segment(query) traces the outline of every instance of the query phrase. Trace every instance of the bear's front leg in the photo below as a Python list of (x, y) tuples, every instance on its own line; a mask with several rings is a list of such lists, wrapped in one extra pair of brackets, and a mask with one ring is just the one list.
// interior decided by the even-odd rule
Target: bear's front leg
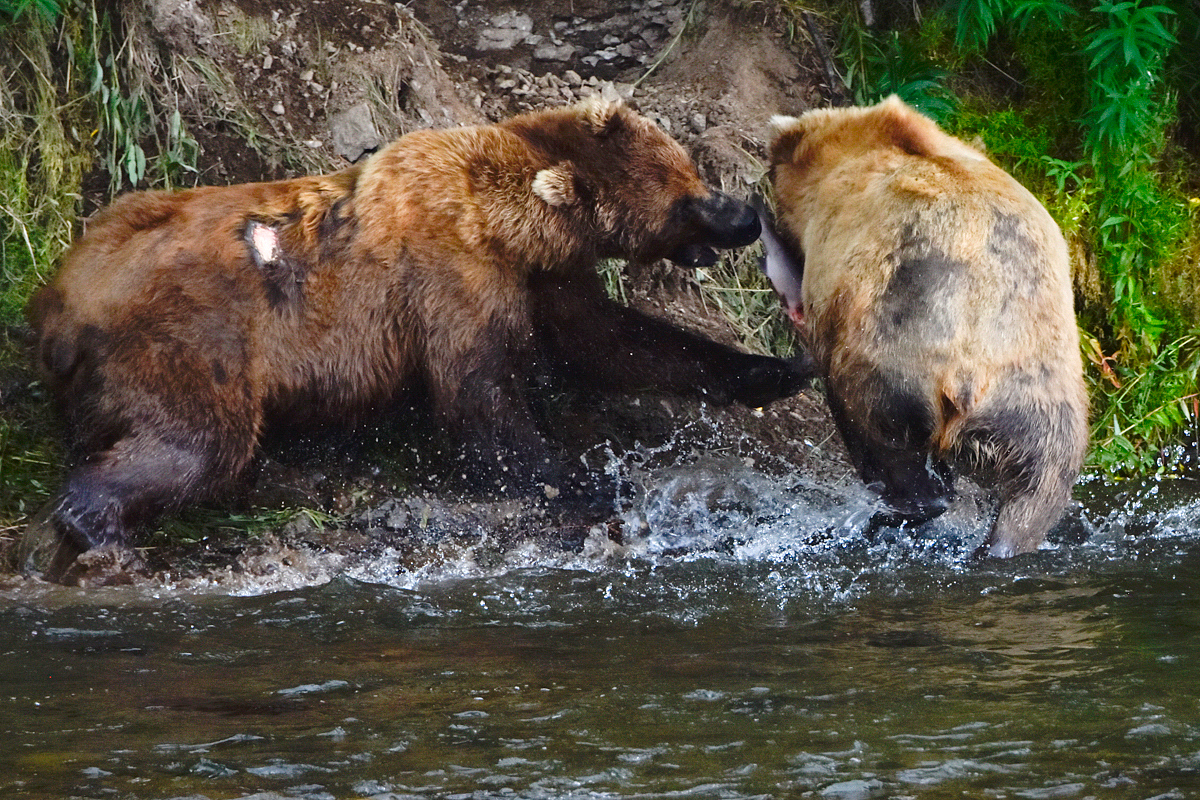
[(591, 272), (566, 276), (541, 273), (531, 279), (534, 326), (541, 343), (556, 365), (578, 384), (592, 389), (622, 392), (658, 391), (703, 397), (721, 405), (736, 401), (755, 408), (794, 394), (806, 387), (817, 373), (816, 363), (806, 354), (789, 360), (740, 352), (613, 301), (605, 296), (598, 276)]
[(616, 490), (604, 476), (592, 476), (582, 465), (573, 469), (568, 466), (539, 430), (526, 396), (526, 386), (535, 357), (528, 330), (506, 320), (489, 324), (470, 337), (457, 332), (458, 349), (434, 347), (430, 352), (455, 353), (454, 358), (443, 358), (430, 365), (429, 382), (436, 415), (463, 447), (464, 477), (475, 486), (510, 495), (540, 496), (611, 509)]
[[(854, 371), (856, 381), (851, 388), (830, 378), (826, 395), (827, 404), (849, 456), (865, 485), (880, 495), (889, 508), (877, 521), (895, 525), (902, 521), (917, 525), (939, 516), (947, 510), (955, 495), (953, 470), (943, 457), (930, 450), (929, 443), (934, 435), (935, 420), (920, 396), (907, 391), (902, 380), (889, 379), (866, 365), (858, 365)], [(861, 401), (851, 408), (844, 400), (848, 396)]]

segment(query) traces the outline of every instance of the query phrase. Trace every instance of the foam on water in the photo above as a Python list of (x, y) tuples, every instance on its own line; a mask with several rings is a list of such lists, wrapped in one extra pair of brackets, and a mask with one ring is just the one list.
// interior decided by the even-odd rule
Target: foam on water
[(714, 581), (744, 580), (760, 587), (765, 596), (784, 599), (799, 594), (837, 603), (851, 598), (871, 585), (869, 578), (914, 563), (952, 573), (964, 568), (968, 556), (984, 537), (989, 523), (988, 509), (976, 490), (968, 490), (950, 512), (915, 531), (885, 528), (869, 529), (878, 499), (854, 479), (828, 486), (803, 477), (770, 475), (734, 457), (705, 455), (689, 463), (636, 473), (636, 490), (621, 517), (623, 536), (615, 542), (604, 527), (594, 527), (576, 553), (533, 540), (506, 547), (484, 532), (466, 541), (456, 538), (426, 543), (417, 558), (410, 548), (387, 550), (372, 559), (349, 566), (341, 573), (355, 580), (417, 591), (443, 583), (509, 579), (521, 585), (520, 574), (556, 571), (611, 578), (607, 595), (620, 595), (620, 585), (633, 582), (644, 593), (648, 584), (667, 585), (690, 596), (677, 604), (691, 609), (714, 607), (697, 596), (708, 593)]
[[(612, 537), (607, 526), (594, 526), (576, 551), (542, 541), (513, 541), (488, 528), (488, 514), (470, 516), (452, 509), (443, 528), (454, 535), (435, 535), (362, 554), (289, 543), (246, 551), (237, 564), (182, 578), (164, 574), (127, 589), (106, 589), (102, 596), (132, 592), (150, 599), (199, 594), (254, 595), (297, 590), (342, 578), (408, 590), (467, 580), (483, 580), (551, 570), (626, 577), (680, 568), (683, 583), (703, 586), (703, 570), (691, 580), (685, 574), (704, 564), (710, 569), (749, 570), (765, 595), (838, 604), (887, 585), (894, 594), (984, 576), (1004, 584), (1025, 571), (1039, 573), (1140, 557), (1147, 548), (1190, 542), (1200, 531), (1200, 500), (1189, 483), (1150, 483), (1119, 490), (1084, 485), (1088, 501), (1069, 510), (1064, 528), (1040, 553), (1010, 562), (972, 563), (971, 554), (985, 539), (994, 511), (987, 493), (968, 481), (959, 480), (959, 497), (943, 516), (915, 528), (881, 527), (872, 523), (881, 501), (850, 472), (823, 471), (819, 478), (765, 456), (758, 461), (718, 450), (697, 451), (673, 442), (657, 448), (636, 448), (619, 456), (609, 452), (604, 470), (628, 487), (620, 515), (620, 536)], [(27, 599), (72, 592), (18, 579), (0, 591)], [(489, 509), (493, 519), (517, 513), (502, 504), (481, 502), (467, 505)]]

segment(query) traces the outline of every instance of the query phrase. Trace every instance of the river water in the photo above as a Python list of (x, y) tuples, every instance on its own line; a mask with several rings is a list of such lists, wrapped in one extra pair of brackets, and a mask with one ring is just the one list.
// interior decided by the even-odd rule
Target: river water
[(618, 546), (596, 535), (571, 554), (531, 545), (498, 552), (486, 538), (445, 545), (419, 565), (388, 555), (289, 589), (278, 581), (218, 591), (197, 584), (78, 590), (16, 580), (0, 592), (0, 794), (3, 798), (693, 798), (1193, 798), (1200, 792), (1200, 492), (1189, 482), (1079, 488), (1083, 501), (1046, 549), (1008, 562), (973, 564), (968, 555), (986, 530), (986, 513), (969, 498), (922, 532), (869, 529), (869, 496), (852, 482), (830, 487), (762, 475), (738, 463), (717, 460), (664, 471), (629, 513), (628, 528), (641, 531)]

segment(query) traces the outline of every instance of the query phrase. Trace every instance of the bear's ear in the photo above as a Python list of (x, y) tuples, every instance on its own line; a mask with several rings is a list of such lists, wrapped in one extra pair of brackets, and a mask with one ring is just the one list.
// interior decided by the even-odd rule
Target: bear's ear
[(937, 153), (940, 145), (946, 137), (941, 133), (935, 122), (904, 102), (898, 95), (892, 94), (872, 109), (878, 117), (877, 127), (891, 144), (909, 155), (921, 157), (931, 157)]
[(622, 115), (623, 103), (619, 101), (606, 100), (599, 96), (595, 96), (583, 103), (581, 110), (584, 121), (591, 132), (595, 135), (601, 137), (610, 135), (623, 121)]
[(794, 159), (796, 149), (803, 136), (803, 130), (798, 117), (779, 115), (771, 117), (770, 124), (772, 139), (770, 147), (770, 161), (772, 165), (784, 163), (791, 163)]
[(552, 167), (540, 170), (536, 175), (532, 185), (532, 189), (535, 195), (551, 206), (558, 207), (573, 205), (577, 199), (574, 174), (567, 163), (561, 163)]

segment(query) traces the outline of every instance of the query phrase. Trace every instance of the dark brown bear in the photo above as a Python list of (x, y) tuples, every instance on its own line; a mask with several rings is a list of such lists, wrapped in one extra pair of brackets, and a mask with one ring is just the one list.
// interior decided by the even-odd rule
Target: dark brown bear
[(30, 303), (38, 364), (63, 411), (76, 460), (50, 518), (62, 539), (80, 549), (127, 542), (129, 527), (230, 484), (250, 463), (264, 429), (307, 419), (351, 419), (385, 402), (408, 384), (426, 386), (437, 418), (460, 439), (481, 477), (510, 491), (527, 492), (581, 481), (558, 461), (531, 414), (525, 385), (535, 362), (582, 387), (614, 391), (656, 390), (759, 405), (798, 391), (807, 375), (783, 361), (736, 351), (607, 300), (594, 267), (597, 259), (613, 257), (710, 265), (717, 249), (747, 245), (759, 235), (758, 217), (747, 205), (706, 188), (682, 148), (655, 125), (618, 103), (594, 101), (573, 108), (523, 115), (498, 125), (410, 133), (360, 165), (329, 175), (266, 183), (125, 195), (96, 217), (66, 256), (60, 273)]
[(1087, 407), (1066, 244), (1054, 220), (1026, 189), (973, 148), (941, 131), (933, 122), (893, 97), (872, 107), (815, 110), (796, 118), (776, 118), (771, 160), (781, 242), (768, 235), (768, 271), (825, 376), (829, 406), (858, 472), (901, 515), (920, 520), (942, 512), (952, 496), (951, 464), (965, 465), (998, 489), (1000, 507), (984, 552), (1004, 557), (1036, 549), (1066, 506), (1087, 445)]

